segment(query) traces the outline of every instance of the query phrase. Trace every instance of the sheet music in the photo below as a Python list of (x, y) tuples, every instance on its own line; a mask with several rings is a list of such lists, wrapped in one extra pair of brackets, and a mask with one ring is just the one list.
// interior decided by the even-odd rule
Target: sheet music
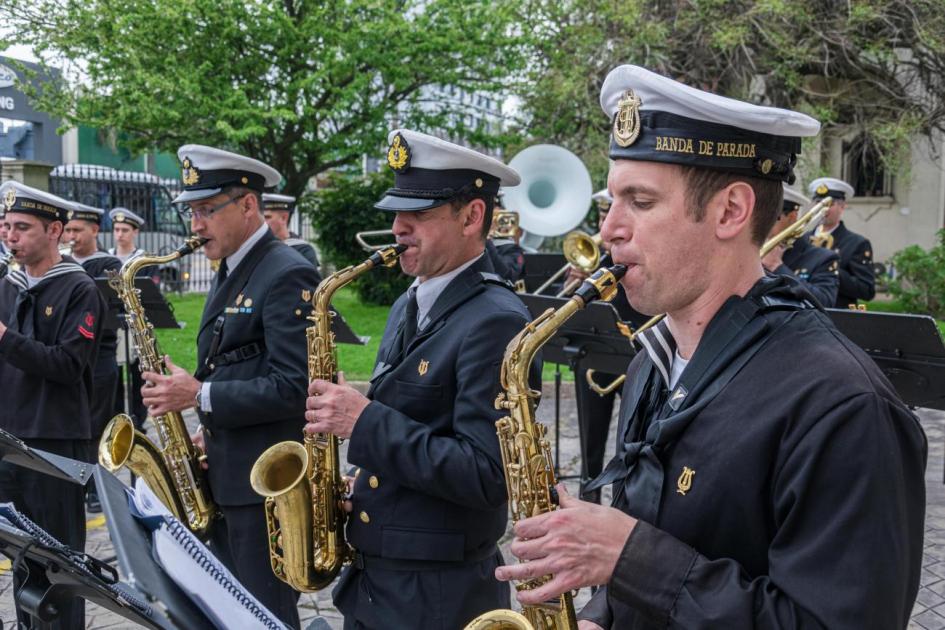
[(174, 517), (153, 493), (142, 479), (138, 477), (133, 498), (134, 506), (145, 520), (157, 519), (159, 524), (152, 533), (154, 553), (158, 562), (169, 576), (214, 623), (217, 628), (224, 630), (234, 628), (258, 628), (268, 630), (289, 630), (283, 623), (242, 586), (232, 573), (209, 551), (205, 545)]

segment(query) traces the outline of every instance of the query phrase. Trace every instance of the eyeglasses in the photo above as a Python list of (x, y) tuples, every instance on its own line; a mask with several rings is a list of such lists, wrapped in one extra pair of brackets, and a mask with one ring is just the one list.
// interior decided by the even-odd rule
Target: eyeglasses
[(183, 208), (178, 210), (179, 215), (185, 220), (189, 220), (193, 217), (200, 219), (206, 219), (231, 203), (251, 193), (243, 193), (238, 195), (228, 197), (227, 200), (209, 208), (198, 208), (196, 209), (189, 205)]

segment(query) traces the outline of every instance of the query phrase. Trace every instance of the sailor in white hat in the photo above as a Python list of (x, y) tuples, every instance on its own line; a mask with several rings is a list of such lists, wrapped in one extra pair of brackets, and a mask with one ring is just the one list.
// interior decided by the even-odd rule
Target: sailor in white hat
[(837, 308), (847, 308), (861, 301), (869, 301), (875, 297), (875, 272), (873, 266), (872, 247), (870, 241), (861, 235), (848, 229), (842, 220), (842, 216), (847, 206), (847, 202), (855, 196), (855, 189), (845, 181), (828, 177), (822, 177), (812, 181), (807, 188), (816, 201), (828, 196), (835, 199), (826, 214), (823, 222), (811, 239), (812, 243), (838, 253), (840, 258), (839, 269), (840, 284), (836, 304)]
[(621, 281), (632, 305), (649, 314), (665, 313), (663, 320), (635, 336), (642, 348), (628, 368), (614, 458), (590, 487), (613, 485), (613, 508), (582, 503), (559, 488), (559, 510), (517, 522), (511, 551), (525, 563), (499, 568), (503, 580), (552, 575), (550, 582), (516, 593), (523, 605), (535, 606), (580, 586), (602, 585), (577, 617), (588, 628), (650, 628), (769, 627), (905, 627), (917, 595), (923, 554), (926, 440), (917, 419), (897, 396), (873, 360), (839, 334), (806, 289), (794, 278), (764, 272), (758, 251), (782, 211), (782, 183), (792, 183), (802, 137), (816, 135), (820, 124), (802, 113), (750, 104), (701, 91), (635, 66), (621, 66), (607, 75), (600, 100), (612, 123), (609, 183), (614, 201), (601, 232), (616, 262), (629, 268)]
[[(761, 260), (769, 272), (791, 275), (795, 277), (804, 285), (823, 307), (830, 308), (835, 304), (839, 282), (838, 270), (839, 258), (835, 252), (810, 244), (806, 234), (786, 249), (782, 246), (774, 248)], [(770, 239), (797, 221), (800, 211), (810, 206), (810, 200), (797, 190), (785, 185), (783, 208), (780, 217), (768, 234)]]
[(115, 207), (108, 212), (112, 223), (112, 230), (114, 241), (114, 247), (108, 249), (108, 253), (112, 254), (123, 263), (144, 254), (144, 250), (137, 247), (137, 238), (141, 229), (145, 224), (145, 220), (137, 214), (124, 207)]
[(212, 536), (229, 567), (248, 590), (287, 625), (298, 628), (297, 593), (275, 576), (271, 570), (262, 497), (254, 492), (249, 481), (251, 468), (261, 453), (276, 442), (298, 440), (304, 412), (308, 373), (305, 334), (311, 307), (305, 296), (311, 296), (318, 283), (314, 268), (302, 256), (273, 235), (263, 219), (262, 192), (280, 182), (280, 173), (258, 160), (210, 146), (187, 144), (178, 150), (184, 189), (174, 201), (184, 204), (180, 214), (190, 219), (193, 233), (208, 240), (202, 249), (209, 259), (221, 261), (208, 295), (197, 336), (197, 372), (192, 376), (179, 367), (168, 365), (168, 375), (145, 372), (142, 376), (154, 386), (142, 388), (143, 400), (153, 415), (195, 407), (203, 429), (194, 440), (206, 453), (206, 480), (222, 519), (214, 519)]
[(292, 215), (296, 209), (296, 198), (292, 196), (272, 193), (264, 193), (262, 197), (264, 208), (264, 217), (267, 224), (275, 236), (297, 251), (318, 270), (319, 266), (317, 254), (312, 244), (290, 231), (289, 226)]
[(518, 185), (520, 176), (502, 162), (435, 137), (401, 128), (390, 133), (386, 162), (394, 173), (394, 184), (376, 206), (392, 213), (394, 237), (408, 249), (400, 258), (401, 268), (416, 281), (392, 306), (367, 397), (349, 386), (316, 380), (309, 389), (307, 429), (349, 438), (348, 459), (361, 470), (353, 482), (352, 514), (346, 531), (359, 556), (345, 570), (332, 596), (348, 627), (383, 628), (461, 628), (482, 612), (509, 605), (509, 590), (492, 576), (500, 558), (497, 545), (507, 523), (506, 489), (494, 423), (503, 414), (494, 408), (495, 394), (500, 388), (499, 369), (506, 345), (532, 318), (507, 281), (498, 276), (484, 250), (498, 187)]

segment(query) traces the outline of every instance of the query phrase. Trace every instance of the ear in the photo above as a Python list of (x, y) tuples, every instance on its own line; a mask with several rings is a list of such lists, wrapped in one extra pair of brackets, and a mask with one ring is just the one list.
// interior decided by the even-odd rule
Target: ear
[(754, 189), (746, 182), (737, 181), (730, 184), (717, 193), (710, 202), (715, 210), (712, 214), (715, 220), (716, 230), (716, 236), (721, 240), (730, 240), (737, 237), (741, 234), (746, 234), (751, 237), (750, 223), (754, 213), (755, 199)]
[(242, 197), (243, 209), (248, 214), (258, 214), (262, 216), (262, 211), (259, 202), (258, 196), (255, 194), (248, 194)]
[(463, 220), (463, 231), (464, 235), (476, 235), (481, 234), (486, 208), (485, 203), (482, 199), (476, 198), (471, 201), (466, 205)]

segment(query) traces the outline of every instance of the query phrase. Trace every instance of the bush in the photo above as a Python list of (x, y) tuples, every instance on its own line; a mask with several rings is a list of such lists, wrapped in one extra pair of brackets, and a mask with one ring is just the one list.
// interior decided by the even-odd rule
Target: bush
[[(393, 184), (393, 174), (387, 169), (380, 173), (354, 176), (337, 172), (330, 175), (326, 187), (303, 197), (300, 203), (300, 210), (309, 216), (317, 235), (315, 239), (325, 261), (337, 269), (361, 262), (369, 256), (355, 241), (355, 233), (368, 230), (390, 229), (394, 214), (377, 210), (373, 206)], [(363, 275), (352, 284), (360, 299), (367, 303), (383, 305), (390, 305), (409, 285), (411, 280), (396, 267), (392, 269), (379, 269)], [(374, 243), (382, 243), (382, 239), (370, 241)]]
[(904, 306), (907, 312), (922, 313), (928, 314), (940, 319), (945, 318), (945, 228), (937, 233), (938, 243), (927, 252), (914, 244), (895, 254), (892, 259), (896, 272), (896, 277), (889, 282), (890, 293)]

